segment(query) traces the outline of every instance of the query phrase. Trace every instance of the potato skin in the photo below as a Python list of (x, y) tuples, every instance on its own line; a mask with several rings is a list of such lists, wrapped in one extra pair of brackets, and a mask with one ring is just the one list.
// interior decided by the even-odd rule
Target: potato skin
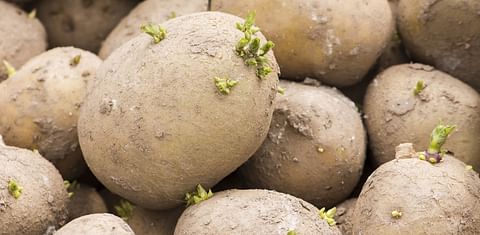
[(119, 23), (110, 33), (103, 43), (99, 53), (99, 56), (103, 59), (107, 58), (114, 50), (126, 42), (141, 34), (140, 27), (142, 25), (149, 22), (158, 23), (162, 23), (172, 18), (172, 11), (176, 17), (196, 12), (207, 11), (208, 5), (208, 0), (173, 0), (167, 1), (151, 0), (147, 0), (140, 3), (125, 17)]
[(324, 83), (338, 87), (352, 85), (360, 81), (377, 59), (391, 37), (394, 23), (391, 11), (386, 0), (367, 1), (363, 0), (340, 1), (336, 0), (246, 0), (242, 1), (220, 0), (212, 0), (212, 10), (226, 12), (245, 17), (248, 11), (257, 11), (257, 23), (267, 37), (277, 44), (274, 50), (282, 72), (282, 77), (297, 80), (302, 80), (306, 77), (316, 78)]
[[(431, 163), (414, 158), (393, 160), (380, 166), (368, 179), (357, 201), (353, 219), (353, 234), (399, 234), (480, 234), (480, 216), (478, 212), (480, 208), (478, 201), (480, 197), (480, 182), (479, 175), (473, 170), (467, 170), (465, 164), (452, 156), (446, 156), (443, 162), (433, 165)], [(395, 210), (402, 212), (402, 216), (398, 219), (392, 218), (391, 213)]]
[(144, 209), (139, 207), (135, 207), (132, 215), (127, 222), (134, 232), (139, 235), (173, 235), (177, 221), (180, 216), (185, 208), (182, 205), (181, 207), (165, 211), (152, 211)]
[[(480, 95), (473, 89), (464, 83), (452, 77), (429, 66), (418, 64), (404, 64), (391, 67), (376, 77), (369, 86), (364, 101), (364, 110), (366, 117), (367, 132), (369, 133), (369, 143), (373, 153), (375, 164), (379, 165), (393, 159), (395, 146), (404, 142), (412, 142), (417, 150), (422, 151), (428, 148), (430, 132), (440, 123), (458, 126), (445, 145), (445, 149), (453, 151), (458, 159), (472, 165), (477, 169), (480, 168), (480, 159), (477, 155), (480, 151), (480, 101)], [(423, 80), (426, 86), (420, 94), (415, 96), (413, 92), (418, 80)]]
[(299, 234), (321, 234), (326, 235), (341, 234), (339, 230), (334, 226), (329, 226), (325, 220), (320, 219), (318, 209), (309, 203), (290, 195), (268, 190), (236, 190), (234, 189), (215, 193), (213, 197), (196, 205), (191, 206), (184, 211), (177, 224), (174, 235), (187, 235), (192, 234), (205, 235), (228, 234), (277, 234), (281, 235), (286, 234), (291, 230), (295, 230)]
[(342, 233), (344, 235), (353, 235), (352, 227), (353, 225), (353, 216), (357, 198), (352, 198), (343, 202), (339, 205), (336, 206), (337, 210), (337, 212), (335, 216), (336, 225)]
[[(153, 44), (152, 38), (145, 34), (140, 35), (122, 46), (107, 58), (99, 70), (92, 89), (87, 96), (79, 121), (79, 133), (80, 141), (87, 163), (94, 174), (109, 190), (147, 209), (169, 209), (182, 204), (186, 192), (194, 190), (197, 184), (210, 188), (246, 161), (261, 144), (267, 133), (273, 111), (273, 101), (276, 95), (278, 68), (272, 51), (267, 54), (275, 71), (262, 80), (255, 75), (255, 68), (247, 67), (242, 59), (235, 54), (234, 47), (243, 34), (234, 25), (244, 19), (218, 12), (204, 12), (176, 18), (163, 24), (167, 31), (167, 37), (158, 44)], [(220, 94), (214, 84), (214, 76), (226, 77), (240, 81), (228, 96)], [(265, 38), (259, 33), (262, 43), (266, 42)]]
[(100, 47), (102, 42), (110, 32), (118, 23), (136, 4), (137, 0), (44, 0), (36, 2), (35, 6), (38, 17), (42, 22), (47, 30), (49, 45), (50, 47), (67, 46), (73, 46), (97, 53)]
[[(66, 222), (67, 216), (67, 204), (68, 196), (63, 184), (63, 180), (57, 169), (49, 162), (37, 153), (24, 149), (4, 145), (0, 135), (0, 164), (1, 168), (0, 173), (0, 234), (19, 235), (29, 234), (30, 235), (41, 235), (45, 233), (49, 227), (58, 227)], [(23, 189), (19, 198), (17, 199), (10, 195), (7, 187), (9, 180), (15, 180)]]
[[(95, 71), (102, 62), (96, 55), (83, 50), (70, 47), (65, 48), (55, 48), (33, 58), (18, 71), (15, 76), (0, 83), (0, 105), (2, 112), (0, 119), (0, 132), (4, 137), (5, 142), (10, 145), (31, 149), (36, 149), (47, 159), (54, 163), (66, 179), (71, 179), (80, 175), (86, 167), (80, 150), (76, 128), (80, 109), (85, 95), (88, 81), (95, 75)], [(70, 64), (73, 58), (78, 55), (82, 56), (79, 63), (75, 66)]]
[(319, 207), (331, 207), (346, 199), (355, 187), (361, 175), (365, 159), (366, 143), (366, 135), (361, 118), (353, 102), (335, 89), (323, 86), (319, 87), (309, 86), (291, 82), (281, 81), (280, 86), (286, 89), (285, 95), (277, 97), (273, 117), (268, 136), (260, 148), (239, 170), (251, 188), (262, 188), (274, 190), (290, 194), (303, 199)]
[(135, 235), (131, 228), (120, 218), (114, 215), (106, 213), (97, 213), (83, 216), (73, 220), (54, 233), (56, 235), (81, 235), (90, 234), (113, 235)]
[(96, 190), (96, 189), (89, 186), (85, 184), (77, 184), (77, 187), (72, 190), (73, 194), (70, 198), (68, 203), (69, 221), (79, 217), (90, 214), (99, 213), (108, 213), (107, 207), (105, 203), (100, 195)]
[(431, 65), (465, 82), (480, 91), (480, 68), (479, 64), (480, 58), (480, 1), (476, 0), (453, 0), (449, 1), (427, 0), (401, 0), (398, 5), (398, 21), (399, 31), (406, 47), (409, 52), (416, 61)]
[(30, 19), (24, 11), (12, 4), (0, 0), (0, 36), (1, 40), (0, 47), (0, 82), (8, 77), (2, 62), (4, 60), (8, 61), (11, 65), (18, 69), (31, 58), (45, 51), (47, 47), (47, 41), (45, 29), (38, 19)]

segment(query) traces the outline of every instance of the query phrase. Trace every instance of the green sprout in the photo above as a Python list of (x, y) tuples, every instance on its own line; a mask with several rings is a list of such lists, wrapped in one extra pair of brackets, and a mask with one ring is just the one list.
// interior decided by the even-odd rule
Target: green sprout
[(296, 231), (295, 230), (291, 230), (287, 232), (287, 235), (297, 235)]
[(423, 90), (425, 88), (425, 84), (423, 80), (419, 80), (416, 84), (416, 85), (413, 92), (415, 96), (419, 95)]
[(214, 79), (215, 85), (220, 93), (224, 94), (226, 95), (230, 93), (231, 89), (232, 88), (238, 84), (238, 81), (227, 79), (229, 78), (225, 78), (215, 77)]
[(468, 171), (473, 170), (473, 166), (471, 165), (466, 165), (465, 169)]
[(441, 147), (444, 145), (448, 137), (456, 127), (455, 125), (444, 125), (440, 124), (431, 132), (430, 142), (429, 146), (427, 150), (423, 152), (419, 152), (418, 155), (419, 159), (428, 161), (433, 164), (438, 163), (442, 161), (445, 151), (443, 151)]
[(35, 19), (36, 17), (36, 13), (37, 13), (36, 9), (34, 9), (29, 13), (27, 14), (29, 15), (27, 15), (29, 19)]
[(117, 215), (123, 219), (125, 221), (127, 221), (131, 217), (133, 213), (134, 207), (129, 201), (125, 200), (121, 199), (123, 200), (120, 200), (120, 204), (115, 206), (114, 207), (115, 210)]
[(256, 66), (256, 74), (259, 78), (263, 79), (274, 70), (270, 67), (268, 59), (265, 55), (275, 46), (272, 41), (268, 41), (263, 45), (261, 45), (260, 38), (254, 36), (260, 29), (254, 25), (256, 12), (250, 12), (247, 16), (244, 23), (237, 23), (236, 28), (244, 33), (244, 37), (239, 40), (237, 44), (235, 49), (238, 56), (242, 57), (242, 58), (247, 66)]
[(163, 40), (166, 36), (167, 31), (166, 30), (166, 29), (159, 25), (155, 25), (155, 24), (150, 23), (148, 24), (143, 25), (140, 27), (141, 31), (149, 35), (153, 38), (154, 43), (156, 44)]
[(212, 197), (213, 195), (212, 191), (208, 189), (208, 193), (200, 184), (196, 186), (196, 191), (195, 191), (191, 193), (186, 193), (185, 199), (187, 203), (187, 207), (191, 205), (194, 205), (199, 203)]
[(177, 12), (173, 11), (167, 16), (168, 19), (172, 19), (177, 17), (176, 13)]
[(15, 180), (11, 179), (8, 182), (8, 190), (11, 196), (12, 196), (16, 199), (18, 199), (22, 193), (23, 187), (19, 186), (17, 182)]
[(64, 180), (64, 186), (68, 193), (68, 197), (71, 198), (73, 195), (74, 197), (74, 192), (72, 192), (80, 187), (80, 186), (76, 180), (71, 182), (67, 180)]
[(72, 66), (76, 66), (80, 63), (81, 57), (80, 53), (79, 55), (76, 56), (72, 58), (71, 62), (70, 60), (70, 65)]
[(3, 63), (7, 73), (8, 78), (9, 78), (15, 75), (16, 74), (16, 70), (8, 61), (4, 60), (3, 59)]
[(391, 212), (391, 214), (392, 218), (397, 219), (401, 218), (402, 216), (402, 212), (395, 210)]
[(278, 86), (277, 91), (278, 93), (282, 95), (284, 95), (286, 90), (285, 88), (279, 87)]
[(327, 223), (331, 226), (337, 225), (336, 224), (336, 220), (335, 222), (334, 217), (336, 213), (336, 207), (334, 207), (325, 212), (325, 207), (323, 207), (319, 212), (320, 218), (326, 220)]

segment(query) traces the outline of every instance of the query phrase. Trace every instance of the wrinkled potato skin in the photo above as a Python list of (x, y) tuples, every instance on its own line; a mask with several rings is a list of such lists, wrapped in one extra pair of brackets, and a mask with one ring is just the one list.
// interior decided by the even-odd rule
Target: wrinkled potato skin
[(136, 234), (141, 235), (172, 235), (174, 232), (176, 224), (185, 207), (183, 206), (178, 208), (165, 211), (150, 211), (139, 207), (135, 207), (132, 215), (127, 221), (129, 225)]
[(132, 39), (142, 33), (140, 30), (141, 25), (151, 22), (159, 24), (164, 22), (172, 18), (172, 12), (174, 12), (177, 17), (196, 12), (207, 11), (208, 5), (208, 0), (173, 0), (167, 1), (151, 0), (147, 0), (137, 5), (126, 17), (121, 20), (119, 24), (115, 27), (102, 44), (99, 54), (99, 56), (103, 59), (107, 58), (113, 51), (124, 43)]
[(291, 230), (295, 230), (297, 234), (308, 234), (341, 235), (340, 231), (334, 226), (329, 226), (325, 220), (320, 219), (317, 208), (305, 201), (287, 194), (279, 193), (274, 191), (250, 189), (248, 190), (234, 190), (221, 191), (215, 194), (212, 198), (187, 208), (178, 221), (174, 235), (188, 235), (192, 234), (203, 235), (232, 234), (286, 234)]
[(317, 78), (323, 83), (339, 87), (352, 85), (360, 81), (380, 55), (392, 35), (394, 21), (387, 0), (368, 1), (364, 0), (353, 0), (348, 2), (335, 0), (320, 1), (316, 0), (250, 0), (241, 1), (220, 0), (212, 0), (212, 10), (227, 12), (243, 17), (250, 11), (255, 10), (257, 14), (256, 21), (268, 39), (273, 41), (276, 45), (274, 49), (283, 77), (301, 81), (306, 77)]
[(352, 198), (343, 202), (339, 205), (336, 206), (337, 211), (335, 217), (336, 225), (342, 233), (344, 235), (353, 235), (352, 227), (353, 217), (355, 206), (357, 199), (358, 198)]
[(405, 45), (412, 57), (420, 62), (431, 65), (465, 82), (480, 91), (480, 19), (479, 15), (480, 9), (480, 1), (476, 0), (453, 0), (449, 1), (431, 0), (401, 0), (398, 5), (398, 22), (399, 30)]
[[(417, 150), (422, 151), (427, 149), (429, 144), (431, 131), (440, 123), (448, 124), (457, 126), (445, 145), (445, 149), (453, 151), (458, 159), (462, 160), (478, 169), (480, 168), (480, 136), (480, 95), (473, 89), (464, 83), (452, 77), (429, 66), (418, 64), (405, 64), (391, 67), (376, 77), (368, 87), (364, 102), (364, 110), (366, 117), (366, 124), (369, 135), (369, 143), (373, 153), (375, 164), (379, 165), (393, 159), (396, 145), (405, 142), (412, 142)], [(413, 93), (414, 89), (418, 80), (423, 80), (427, 86), (417, 97)]]
[(131, 228), (120, 218), (114, 215), (106, 213), (97, 213), (83, 216), (73, 220), (67, 224), (57, 231), (56, 231), (55, 235), (83, 235), (87, 234), (116, 235), (135, 235)]
[[(0, 222), (1, 234), (15, 235), (42, 235), (51, 227), (58, 227), (66, 222), (67, 216), (67, 203), (68, 197), (66, 189), (64, 187), (63, 180), (57, 169), (49, 162), (37, 153), (28, 150), (4, 145), (0, 137), (0, 216)], [(23, 189), (19, 198), (17, 199), (10, 195), (7, 185), (10, 179), (15, 180)]]
[(239, 170), (251, 188), (262, 188), (274, 190), (290, 194), (303, 199), (319, 207), (331, 207), (346, 199), (355, 187), (361, 175), (365, 159), (366, 143), (366, 135), (361, 118), (353, 102), (335, 89), (328, 87), (316, 87), (290, 82), (281, 81), (280, 86), (285, 89), (285, 95), (277, 97), (273, 117), (268, 136), (260, 148)]
[[(480, 180), (478, 174), (473, 170), (466, 170), (464, 163), (451, 156), (446, 156), (443, 162), (433, 165), (429, 162), (420, 160), (416, 158), (393, 160), (380, 166), (368, 179), (356, 203), (353, 218), (353, 234), (383, 235), (388, 234), (394, 235), (415, 234), (480, 234), (480, 208), (478, 201), (480, 197)], [(391, 213), (395, 210), (402, 212), (402, 216), (398, 219), (392, 218)]]
[(42, 0), (35, 4), (38, 17), (44, 25), (48, 34), (49, 45), (51, 48), (61, 46), (73, 46), (97, 53), (100, 47), (102, 42), (110, 32), (118, 23), (136, 4), (137, 0)]
[[(218, 12), (205, 12), (175, 18), (163, 24), (168, 33), (166, 38), (158, 44), (153, 44), (152, 38), (145, 34), (140, 35), (113, 52), (99, 69), (93, 88), (87, 96), (79, 121), (79, 133), (80, 141), (87, 163), (94, 174), (109, 190), (147, 209), (169, 209), (182, 204), (186, 192), (193, 191), (198, 183), (209, 189), (246, 161), (261, 144), (267, 134), (273, 111), (273, 101), (276, 95), (278, 79), (278, 68), (272, 51), (266, 54), (275, 70), (263, 80), (256, 77), (255, 68), (247, 67), (242, 59), (235, 54), (234, 47), (243, 34), (234, 25), (244, 19)], [(219, 94), (213, 80), (215, 76), (227, 77), (240, 81), (229, 95)], [(265, 38), (259, 33), (262, 43), (266, 42)]]
[[(47, 159), (55, 164), (64, 178), (69, 179), (75, 178), (83, 172), (85, 165), (79, 145), (76, 127), (80, 109), (86, 92), (87, 83), (95, 74), (96, 70), (102, 62), (97, 56), (89, 52), (71, 47), (52, 49), (32, 59), (26, 64), (11, 78), (0, 83), (0, 106), (2, 110), (0, 117), (0, 134), (4, 136), (5, 142), (10, 145), (31, 149), (36, 149)], [(70, 65), (72, 59), (77, 55), (81, 55), (80, 63), (75, 66)]]
[(7, 61), (14, 67), (18, 69), (31, 58), (45, 51), (47, 47), (47, 39), (45, 29), (38, 19), (30, 19), (25, 12), (14, 5), (0, 0), (0, 37), (1, 41), (0, 46), (0, 82), (8, 77), (7, 76), (3, 63), (3, 59)]
[(70, 198), (68, 205), (69, 219), (72, 220), (79, 217), (90, 214), (99, 213), (108, 213), (107, 207), (105, 203), (100, 195), (96, 190), (96, 189), (89, 186), (85, 184), (78, 184), (76, 189), (72, 190), (73, 194)]

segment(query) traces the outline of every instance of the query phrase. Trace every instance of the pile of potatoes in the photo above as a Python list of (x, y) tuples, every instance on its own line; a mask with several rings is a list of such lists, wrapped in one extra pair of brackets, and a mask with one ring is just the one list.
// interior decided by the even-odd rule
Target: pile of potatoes
[(326, 0), (189, 0), (0, 0), (0, 234), (20, 235), (67, 234), (185, 235), (244, 234), (308, 235), (313, 234), (480, 234), (480, 178), (476, 171), (480, 168), (480, 2), (476, 0), (453, 1), (409, 0), (342, 1)]

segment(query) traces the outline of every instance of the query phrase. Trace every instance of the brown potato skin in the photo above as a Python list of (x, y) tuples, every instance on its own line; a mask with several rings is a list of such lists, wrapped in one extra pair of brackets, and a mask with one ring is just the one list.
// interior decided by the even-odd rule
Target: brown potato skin
[[(480, 182), (479, 175), (473, 170), (467, 170), (465, 164), (452, 156), (446, 156), (443, 162), (433, 165), (431, 163), (414, 158), (393, 160), (380, 166), (368, 179), (357, 201), (353, 217), (353, 234), (366, 234), (377, 235), (390, 234), (394, 235), (407, 234), (480, 234), (480, 216), (478, 212), (480, 208), (478, 201), (480, 197)], [(395, 210), (402, 212), (402, 216), (398, 219), (392, 218), (391, 213)]]
[(163, 211), (152, 211), (144, 209), (140, 207), (135, 207), (132, 215), (127, 221), (127, 222), (134, 232), (139, 235), (173, 235), (177, 221), (186, 207), (182, 206), (181, 207), (169, 210)]
[(104, 213), (97, 213), (83, 216), (75, 219), (70, 222), (54, 233), (56, 235), (83, 235), (87, 234), (116, 235), (136, 235), (124, 220), (112, 214)]
[(337, 211), (335, 217), (336, 225), (342, 233), (344, 235), (353, 235), (352, 226), (353, 226), (352, 221), (353, 223), (353, 216), (357, 198), (352, 198), (347, 200), (336, 206)]
[(7, 61), (14, 67), (18, 69), (31, 58), (45, 51), (47, 47), (47, 39), (45, 29), (38, 19), (30, 19), (24, 11), (12, 4), (0, 0), (0, 37), (1, 41), (0, 46), (0, 81), (5, 80), (7, 77), (6, 71), (3, 64), (3, 60)]
[[(369, 135), (369, 143), (373, 153), (373, 160), (377, 166), (393, 159), (395, 146), (404, 142), (412, 142), (417, 150), (422, 151), (428, 148), (430, 132), (440, 123), (456, 125), (456, 129), (445, 145), (445, 149), (453, 151), (458, 159), (472, 165), (476, 168), (480, 168), (480, 158), (478, 154), (480, 150), (480, 100), (480, 96), (475, 90), (459, 80), (452, 77), (429, 66), (418, 64), (404, 64), (391, 67), (376, 77), (368, 87), (364, 102), (364, 108), (367, 131)], [(427, 86), (417, 97), (413, 93), (414, 89), (418, 80), (423, 80)]]
[(374, 64), (389, 40), (392, 33), (394, 21), (388, 2), (384, 0), (365, 1), (361, 0), (342, 1), (334, 0), (246, 0), (242, 1), (220, 0), (212, 0), (212, 10), (227, 12), (243, 17), (250, 11), (256, 11), (256, 22), (268, 39), (272, 40), (277, 45), (274, 49), (283, 77), (296, 80), (302, 80), (306, 77), (317, 78), (323, 83), (339, 87), (352, 85), (360, 81), (363, 77)]
[(43, 0), (37, 2), (34, 7), (37, 9), (37, 15), (44, 25), (47, 31), (49, 44), (50, 47), (67, 46), (73, 46), (97, 53), (100, 47), (102, 42), (110, 32), (118, 23), (136, 4), (138, 0)]
[[(63, 184), (63, 180), (57, 169), (39, 154), (26, 149), (8, 146), (4, 144), (0, 135), (0, 164), (1, 168), (0, 173), (0, 234), (19, 235), (29, 234), (30, 235), (42, 235), (51, 227), (58, 227), (66, 222), (67, 216), (67, 206), (68, 196)], [(7, 185), (10, 179), (15, 180), (23, 189), (19, 198), (17, 199), (10, 195)]]
[[(243, 34), (234, 25), (244, 19), (218, 12), (203, 12), (175, 18), (163, 24), (167, 31), (167, 37), (158, 44), (153, 44), (152, 38), (145, 34), (140, 35), (113, 52), (99, 69), (92, 89), (87, 96), (79, 121), (79, 131), (80, 143), (88, 165), (96, 177), (111, 191), (146, 209), (169, 209), (182, 204), (186, 192), (193, 191), (198, 183), (209, 189), (246, 161), (261, 144), (267, 134), (273, 111), (273, 101), (276, 95), (278, 80), (278, 68), (272, 51), (267, 54), (274, 71), (262, 80), (255, 75), (255, 68), (247, 67), (242, 59), (235, 54), (234, 47)], [(219, 94), (213, 80), (216, 75), (240, 81), (229, 95)], [(266, 42), (265, 38), (259, 33), (262, 43)]]
[(208, 0), (171, 0), (167, 1), (151, 0), (147, 0), (140, 3), (125, 17), (119, 23), (110, 33), (103, 43), (98, 56), (103, 59), (107, 58), (114, 50), (126, 42), (141, 34), (140, 27), (142, 25), (151, 22), (159, 24), (170, 19), (173, 11), (177, 17), (196, 12), (207, 11), (208, 5)]
[(354, 104), (336, 89), (323, 86), (319, 87), (309, 86), (292, 82), (280, 81), (280, 87), (285, 88), (285, 95), (277, 97), (273, 117), (268, 136), (260, 148), (239, 170), (241, 174), (251, 188), (262, 188), (274, 190), (290, 194), (303, 199), (319, 207), (331, 207), (346, 199), (354, 189), (362, 173), (366, 149), (366, 135), (361, 118)]
[(341, 234), (339, 230), (334, 226), (329, 226), (325, 220), (320, 219), (317, 208), (301, 199), (285, 194), (273, 191), (249, 189), (247, 190), (238, 190), (234, 189), (216, 193), (209, 199), (186, 209), (178, 221), (174, 235), (188, 235), (192, 234), (203, 235), (230, 234), (287, 234), (289, 230), (294, 230), (299, 234), (315, 234), (332, 235)]
[(105, 203), (100, 195), (96, 190), (96, 189), (89, 186), (85, 184), (77, 184), (77, 187), (72, 190), (73, 195), (70, 198), (68, 203), (69, 221), (79, 217), (90, 214), (99, 213), (108, 213), (107, 207)]
[(449, 1), (427, 0), (401, 0), (398, 5), (398, 22), (399, 30), (405, 45), (409, 52), (415, 60), (422, 63), (429, 64), (465, 82), (480, 91), (480, 19), (479, 15), (480, 9), (480, 1), (476, 0), (453, 0)]
[[(52, 49), (33, 58), (26, 64), (11, 78), (0, 83), (0, 105), (2, 112), (0, 119), (0, 134), (4, 136), (5, 142), (10, 145), (31, 149), (36, 149), (47, 159), (53, 162), (62, 174), (65, 179), (71, 179), (77, 177), (84, 171), (85, 165), (79, 145), (76, 127), (80, 110), (86, 91), (87, 83), (95, 74), (97, 68), (102, 62), (96, 55), (83, 50), (70, 47)], [(81, 56), (79, 64), (75, 66), (70, 65), (72, 59), (77, 55)]]

